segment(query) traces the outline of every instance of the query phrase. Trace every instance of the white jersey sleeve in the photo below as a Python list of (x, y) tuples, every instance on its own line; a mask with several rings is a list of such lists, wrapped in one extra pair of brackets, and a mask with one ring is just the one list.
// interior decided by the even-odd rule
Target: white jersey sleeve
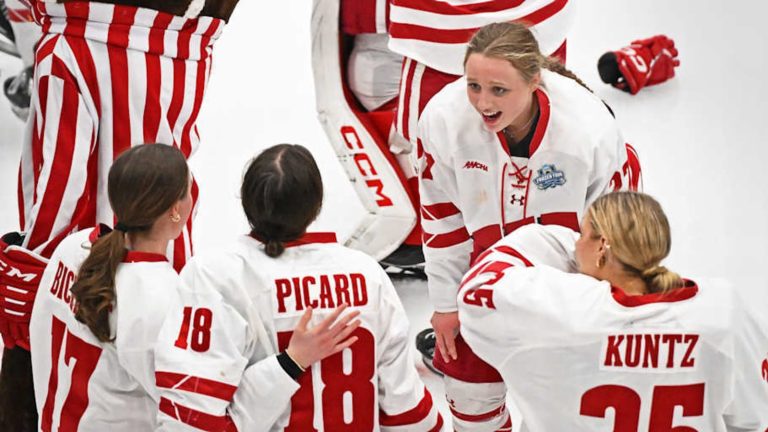
[(423, 247), (426, 265), (425, 270), (428, 277), (428, 287), (430, 297), (436, 312), (449, 312), (456, 311), (456, 293), (462, 277), (469, 268), (473, 245), (460, 209), (457, 205), (458, 197), (458, 186), (450, 166), (440, 158), (439, 153), (435, 147), (438, 144), (431, 141), (431, 131), (439, 127), (444, 120), (438, 116), (430, 116), (427, 110), (419, 124), (419, 135), (423, 151), (420, 158), (419, 182), (423, 235)]
[[(761, 431), (768, 429), (768, 322), (761, 320), (753, 313), (743, 313), (737, 315), (738, 325), (735, 332), (735, 381), (733, 391), (733, 399), (727, 409), (724, 418), (729, 430), (736, 431), (756, 430)], [(738, 307), (745, 311), (751, 310), (741, 301)], [(755, 428), (758, 423), (759, 427)]]
[(204, 270), (198, 267), (194, 259), (184, 268), (183, 277), (190, 287), (180, 290), (179, 300), (167, 318), (156, 349), (156, 379), (161, 398), (158, 420), (159, 430), (223, 430), (234, 427), (238, 430), (255, 431), (268, 431), (288, 405), (291, 397), (299, 386), (280, 366), (274, 354), (249, 366), (251, 354), (261, 342), (257, 334), (263, 334), (262, 324), (256, 316), (243, 317), (230, 305), (226, 303)]
[(168, 312), (180, 282), (177, 274), (164, 263), (141, 263), (137, 264), (124, 264), (119, 268), (115, 278), (115, 287), (118, 306), (115, 313), (110, 314), (110, 327), (116, 332), (115, 347), (120, 365), (132, 376), (136, 379), (153, 400), (158, 400), (158, 392), (155, 383), (154, 347), (165, 317)]
[(378, 364), (379, 422), (382, 432), (414, 432), (430, 430), (441, 422), (439, 414), (430, 393), (426, 388), (413, 365), (414, 361), (410, 351), (409, 322), (396, 291), (385, 272), (381, 270), (382, 287), (379, 313), (382, 333), (378, 342)]

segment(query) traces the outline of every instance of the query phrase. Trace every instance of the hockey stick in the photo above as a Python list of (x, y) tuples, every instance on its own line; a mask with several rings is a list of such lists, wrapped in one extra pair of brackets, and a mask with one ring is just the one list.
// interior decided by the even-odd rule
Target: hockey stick
[(13, 56), (13, 57), (20, 58), (20, 55), (17, 50), (14, 44), (5, 40), (0, 39), (0, 52)]

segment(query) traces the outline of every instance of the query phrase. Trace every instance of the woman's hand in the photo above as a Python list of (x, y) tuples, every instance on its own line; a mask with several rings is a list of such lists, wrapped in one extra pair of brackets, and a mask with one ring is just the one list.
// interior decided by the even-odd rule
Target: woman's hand
[(457, 360), (457, 353), (455, 343), (455, 339), (459, 331), (459, 323), (458, 312), (448, 312), (444, 313), (438, 312), (434, 312), (431, 321), (432, 326), (435, 331), (436, 344), (445, 362), (448, 363), (452, 359)]
[(307, 308), (294, 330), (286, 352), (300, 367), (305, 369), (313, 363), (336, 353), (352, 345), (359, 338), (350, 336), (361, 324), (360, 320), (351, 321), (359, 315), (361, 311), (357, 310), (347, 314), (337, 322), (337, 318), (349, 305), (343, 304), (335, 309), (330, 315), (317, 325), (311, 328), (307, 327), (314, 311), (311, 307)]

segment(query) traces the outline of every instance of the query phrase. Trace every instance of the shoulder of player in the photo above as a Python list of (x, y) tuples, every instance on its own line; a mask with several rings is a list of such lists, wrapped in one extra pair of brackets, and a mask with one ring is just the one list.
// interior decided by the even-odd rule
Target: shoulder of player
[(447, 85), (430, 99), (420, 117), (419, 124), (420, 134), (441, 141), (441, 147), (457, 144), (454, 136), (459, 132), (483, 127), (468, 100), (466, 94), (466, 81), (463, 77)]
[(618, 125), (601, 99), (571, 79), (550, 71), (542, 71), (546, 94), (549, 100), (549, 110), (550, 119), (547, 130), (548, 134), (557, 134), (563, 140), (567, 142), (578, 142), (581, 147), (590, 143), (594, 146), (599, 146), (604, 136), (614, 136), (618, 134)]
[(680, 317), (691, 327), (700, 327), (712, 330), (717, 329), (727, 330), (733, 328), (735, 322), (739, 320), (739, 315), (746, 312), (731, 283), (721, 278), (697, 278), (690, 281), (696, 285), (696, 294), (687, 301), (680, 302), (680, 307), (684, 308), (685, 312), (681, 312)]

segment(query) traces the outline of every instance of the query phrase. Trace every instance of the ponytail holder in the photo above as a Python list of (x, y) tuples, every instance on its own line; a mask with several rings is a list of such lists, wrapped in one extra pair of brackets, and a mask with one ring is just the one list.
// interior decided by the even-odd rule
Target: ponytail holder
[(126, 233), (131, 231), (135, 229), (134, 228), (122, 223), (123, 222), (116, 222), (114, 229)]

